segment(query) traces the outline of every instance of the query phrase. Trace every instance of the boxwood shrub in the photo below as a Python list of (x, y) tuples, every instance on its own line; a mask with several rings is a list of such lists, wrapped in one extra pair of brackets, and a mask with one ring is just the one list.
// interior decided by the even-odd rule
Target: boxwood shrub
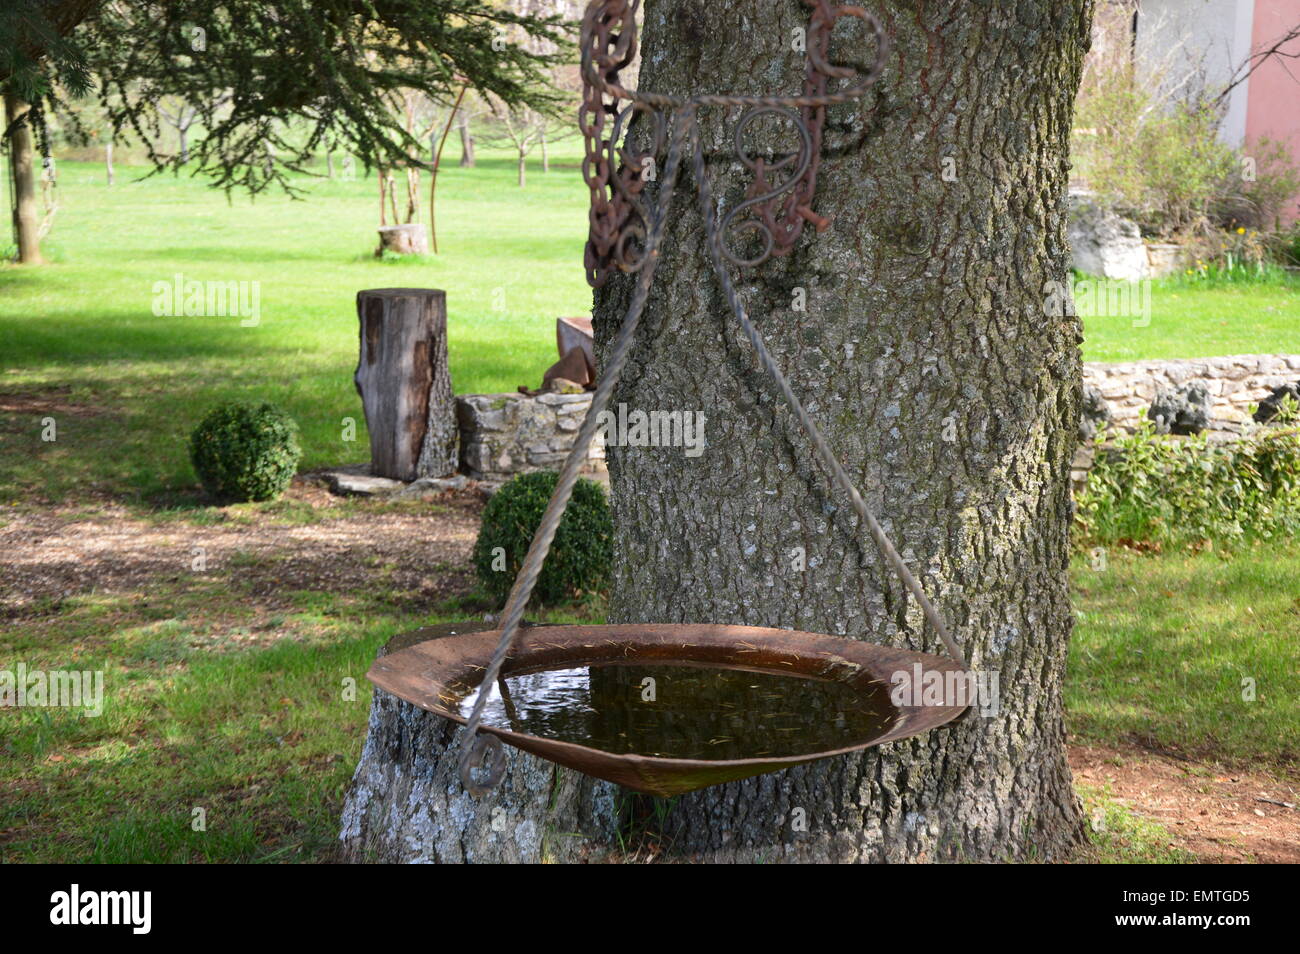
[[(555, 604), (606, 590), (610, 582), (612, 554), (612, 521), (604, 489), (593, 481), (579, 477), (534, 592), (534, 601)], [(473, 551), (474, 568), (487, 591), (502, 602), (508, 595), (558, 481), (558, 473), (545, 471), (518, 475), (503, 485), (485, 506), (480, 532)]]
[(302, 453), (297, 440), (297, 425), (284, 411), (269, 403), (258, 404), (232, 403), (213, 408), (201, 421), (191, 434), (189, 447), (192, 464), (205, 490), (220, 502), (266, 501), (278, 497), (287, 487), (296, 471)]

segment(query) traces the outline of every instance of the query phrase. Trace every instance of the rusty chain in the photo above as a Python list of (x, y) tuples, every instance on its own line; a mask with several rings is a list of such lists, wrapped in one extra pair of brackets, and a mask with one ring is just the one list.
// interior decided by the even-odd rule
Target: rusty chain
[[(637, 47), (635, 16), (641, 0), (592, 0), (584, 17), (581, 53), (585, 95), (579, 121), (587, 144), (582, 171), (591, 191), (590, 234), (584, 258), (589, 282), (599, 288), (616, 269), (638, 273), (631, 301), (600, 376), (598, 387), (518, 575), (503, 614), (500, 641), (479, 685), (490, 688), (498, 681), (590, 445), (628, 357), (650, 290), (685, 148), (689, 147), (710, 257), (731, 308), (759, 358), (810, 439), (833, 483), (844, 493), (888, 564), (920, 606), (948, 652), (965, 668), (965, 659), (937, 610), (898, 553), (768, 350), (745, 310), (727, 271), (727, 262), (747, 268), (790, 251), (809, 222), (822, 232), (830, 223), (813, 210), (826, 107), (860, 98), (880, 74), (887, 52), (887, 38), (877, 18), (860, 7), (832, 5), (828, 0), (803, 0), (812, 10), (807, 39), (808, 71), (802, 95), (790, 97), (699, 95), (687, 99), (625, 90), (617, 74), (635, 58)], [(698, 125), (698, 110), (712, 106), (745, 107), (735, 133), (736, 156), (754, 176), (743, 200), (718, 222)], [(500, 740), (478, 731), (490, 691), (480, 691), (468, 719), (458, 770), (469, 793), (480, 796), (501, 781), (506, 765)], [(843, 16), (864, 20), (875, 33), (877, 60), (852, 88), (827, 93), (829, 80), (854, 78), (854, 70), (832, 66), (828, 60), (831, 30)], [(774, 114), (791, 121), (799, 138), (798, 151), (770, 164), (746, 154), (743, 134), (758, 117)], [(655, 123), (651, 148), (637, 152), (618, 146), (630, 117), (646, 115)], [(726, 248), (725, 237), (731, 229), (758, 232), (765, 247), (755, 258), (739, 259)], [(666, 142), (668, 151), (656, 203), (642, 201), (650, 164)], [(785, 175), (774, 186), (768, 176)]]
[[(601, 83), (583, 82), (583, 103), (579, 113), (579, 127), (584, 139), (583, 177), (590, 189), (589, 238), (583, 257), (589, 284), (600, 288), (617, 265), (633, 270), (640, 265), (627, 243), (634, 238), (645, 239), (645, 216), (639, 198), (649, 174), (646, 154), (616, 153), (628, 114), (637, 112), (636, 103), (620, 109), (617, 98), (605, 96), (604, 86), (618, 86), (618, 73), (635, 59), (638, 47), (635, 19), (641, 0), (610, 0), (589, 5), (582, 24), (581, 68), (583, 76), (598, 75)], [(658, 124), (661, 112), (650, 112)], [(613, 127), (606, 133), (607, 120)]]

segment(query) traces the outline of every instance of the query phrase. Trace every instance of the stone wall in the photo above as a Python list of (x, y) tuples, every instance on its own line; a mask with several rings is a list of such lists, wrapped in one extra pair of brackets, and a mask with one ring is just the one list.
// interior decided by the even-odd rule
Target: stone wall
[(1210, 392), (1213, 419), (1233, 423), (1242, 423), (1250, 419), (1249, 406), (1268, 396), (1274, 387), (1300, 380), (1300, 354), (1274, 354), (1270, 355), (1239, 355), (1198, 359), (1145, 361), (1126, 363), (1085, 363), (1084, 382), (1098, 388), (1110, 411), (1115, 425), (1130, 431), (1145, 417), (1159, 386), (1178, 387), (1197, 380), (1205, 382)]
[[(535, 396), (509, 393), (457, 396), (456, 405), (461, 438), (461, 471), (476, 480), (503, 481), (521, 472), (559, 469), (573, 444), (591, 401), (590, 393), (574, 394), (543, 393)], [(1237, 425), (1249, 420), (1250, 409), (1278, 386), (1300, 380), (1300, 354), (1268, 355), (1241, 355), (1196, 359), (1084, 364), (1084, 382), (1097, 387), (1110, 411), (1114, 426), (1131, 431), (1144, 419), (1160, 385), (1177, 388), (1196, 380), (1205, 381), (1211, 395), (1213, 420)], [(604, 447), (598, 434), (589, 453), (589, 471), (600, 474), (604, 469)], [(1086, 470), (1086, 462), (1079, 460), (1075, 470)]]
[[(559, 470), (572, 447), (592, 397), (590, 393), (574, 394), (543, 393), (535, 396), (507, 393), (457, 396), (456, 402), (461, 441), (461, 471), (475, 479), (490, 481), (506, 480), (518, 473), (541, 470)], [(604, 470), (604, 447), (598, 433), (589, 452), (589, 471), (598, 472)]]

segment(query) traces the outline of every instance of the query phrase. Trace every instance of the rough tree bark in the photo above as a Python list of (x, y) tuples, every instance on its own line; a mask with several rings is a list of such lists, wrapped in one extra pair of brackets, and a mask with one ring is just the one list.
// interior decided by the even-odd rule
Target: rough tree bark
[[(1078, 321), (1044, 314), (1044, 285), (1070, 274), (1064, 232), (1070, 119), (1092, 13), (1090, 0), (954, 3), (874, 3), (895, 43), (885, 74), (864, 103), (829, 110), (816, 209), (835, 220), (832, 229), (741, 278), (741, 294), (765, 339), (885, 526), (955, 630), (975, 668), (1000, 674), (1000, 716), (968, 718), (950, 728), (873, 750), (683, 796), (671, 805), (665, 829), (676, 849), (712, 861), (975, 861), (1060, 857), (1084, 836), (1065, 756), (1061, 688), (1072, 618), (1066, 577), (1071, 513), (1067, 471), (1076, 439), (1081, 376)], [(617, 562), (609, 621), (729, 622), (817, 631), (942, 653), (838, 494), (830, 493), (807, 441), (753, 360), (706, 263), (698, 212), (678, 206), (636, 351), (615, 400), (641, 409), (700, 409), (707, 417), (707, 452), (696, 460), (664, 449), (609, 449)], [(755, 7), (746, 0), (659, 0), (647, 7), (641, 88), (684, 95), (701, 90), (796, 90), (803, 64), (789, 41), (808, 9), (788, 0)], [(745, 183), (730, 151), (730, 125), (713, 109), (703, 121), (710, 168), (726, 207), (737, 202)], [(611, 340), (630, 283), (619, 282), (598, 296), (596, 338)], [(866, 62), (862, 25), (841, 20), (832, 49), (841, 62)], [(791, 830), (794, 808), (804, 809), (808, 831)], [(796, 549), (806, 553), (807, 570), (793, 569)]]
[(11, 179), (14, 200), (13, 225), (19, 263), (37, 265), (45, 263), (40, 248), (40, 217), (37, 198), (35, 152), (30, 121), (26, 118), (30, 112), (30, 105), (11, 93), (5, 93), (6, 128), (10, 130), (9, 150)]
[[(1045, 314), (1044, 285), (1070, 274), (1064, 234), (1068, 137), (1093, 0), (1023, 0), (1019, 2), (872, 2), (894, 43), (886, 74), (865, 101), (829, 110), (816, 209), (835, 220), (831, 230), (740, 278), (739, 290), (767, 343), (979, 669), (999, 673), (1001, 712), (891, 745), (679, 797), (668, 806), (665, 843), (675, 852), (707, 861), (979, 861), (1061, 857), (1082, 840), (1083, 826), (1065, 758), (1060, 691), (1072, 618), (1066, 576), (1071, 506), (1067, 483), (1081, 392), (1078, 322)], [(609, 448), (617, 551), (610, 621), (725, 622), (796, 628), (943, 652), (824, 476), (734, 323), (707, 263), (689, 176), (682, 186), (635, 354), (613, 401), (646, 410), (700, 410), (706, 415), (707, 453), (690, 459), (681, 450)], [(344, 845), (365, 845), (388, 860), (537, 860), (556, 850), (535, 836), (548, 817), (581, 820), (557, 857), (567, 861), (609, 844), (611, 805), (626, 813), (630, 802), (603, 782), (574, 786), (563, 772), (514, 751), (506, 785), (474, 804), (453, 778), (457, 729), (379, 693), (351, 805), (360, 806), (394, 778), (383, 810), (345, 814)], [(799, 91), (805, 62), (792, 43), (809, 9), (795, 0), (650, 0), (646, 8), (641, 88), (684, 95), (703, 90), (755, 93)], [(703, 117), (706, 152), (724, 208), (738, 202), (746, 184), (729, 146), (735, 121), (714, 108)], [(624, 311), (631, 284), (622, 279), (597, 294), (596, 336), (606, 348)], [(838, 61), (869, 63), (862, 25), (841, 20), (833, 47)], [(508, 837), (492, 843), (480, 831), (491, 817), (501, 817)]]
[(447, 357), (445, 293), (439, 290), (395, 288), (358, 291), (357, 306), (360, 328), (360, 354), (354, 380), (362, 400), (370, 438), (372, 472), (378, 476), (407, 481), (427, 476), (442, 477), (457, 469), (459, 435)]
[[(456, 771), (462, 728), (381, 691), (375, 691), (365, 746), (346, 799), (341, 825), (340, 859), (355, 863), (533, 863), (543, 859), (561, 862), (582, 861), (594, 847), (609, 842), (617, 830), (616, 787), (507, 747), (507, 774), (501, 786), (478, 800), (466, 794)], [(379, 656), (452, 632), (472, 632), (490, 628), (495, 624), (448, 624), (397, 636), (380, 651)]]

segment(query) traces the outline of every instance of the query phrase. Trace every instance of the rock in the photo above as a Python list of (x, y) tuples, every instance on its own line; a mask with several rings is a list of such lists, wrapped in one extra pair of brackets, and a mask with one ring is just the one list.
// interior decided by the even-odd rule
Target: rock
[(469, 479), (464, 475), (458, 474), (450, 477), (442, 478), (427, 477), (418, 479), (396, 493), (396, 496), (402, 498), (416, 497), (450, 491), (460, 490), (467, 486)]
[(550, 390), (559, 394), (579, 394), (585, 391), (584, 385), (572, 380), (561, 377), (557, 377), (552, 379), (548, 382)]
[[(546, 392), (535, 394), (461, 395), (456, 399), (461, 442), (461, 471), (476, 480), (504, 481), (517, 473), (542, 469), (554, 469), (562, 464), (573, 445), (582, 420), (591, 404), (592, 394), (582, 391), (572, 394)], [(604, 448), (598, 434), (588, 453), (588, 467), (603, 470)]]
[(1270, 395), (1261, 401), (1253, 416), (1253, 420), (1257, 423), (1266, 423), (1274, 419), (1278, 414), (1282, 404), (1288, 396), (1300, 404), (1300, 381), (1293, 384), (1283, 384), (1273, 389)]
[(1098, 387), (1110, 408), (1113, 430), (1131, 432), (1142, 421), (1160, 386), (1175, 387), (1197, 380), (1205, 381), (1210, 392), (1212, 421), (1248, 422), (1258, 403), (1269, 397), (1271, 391), (1293, 379), (1292, 364), (1300, 366), (1300, 355), (1277, 354), (1273, 355), (1233, 355), (1201, 359), (1153, 360), (1125, 363), (1085, 363), (1084, 382)]
[(498, 480), (485, 480), (477, 482), (478, 489), (483, 493), (484, 497), (489, 499), (498, 492), (505, 482)]
[(383, 495), (393, 493), (404, 488), (403, 482), (387, 478), (341, 471), (327, 472), (324, 476), (333, 492), (337, 494), (367, 496)]
[(1098, 204), (1093, 197), (1085, 193), (1073, 193), (1070, 197), (1070, 207), (1067, 229), (1067, 239), (1073, 253), (1074, 269), (1103, 278), (1135, 281), (1148, 277), (1150, 269), (1147, 252), (1136, 223), (1125, 219)]
[(1099, 432), (1104, 431), (1112, 422), (1113, 418), (1108, 404), (1101, 390), (1093, 384), (1084, 384), (1083, 389), (1083, 396), (1079, 429), (1080, 440), (1085, 442), (1093, 440)]
[(1181, 245), (1169, 243), (1153, 243), (1146, 246), (1148, 262), (1148, 276), (1154, 278), (1162, 278), (1178, 273), (1182, 268), (1184, 257), (1184, 252)]
[(1086, 486), (1088, 476), (1095, 460), (1096, 452), (1096, 445), (1090, 443), (1079, 445), (1070, 466), (1070, 475), (1072, 491), (1076, 494), (1082, 491)]
[(1157, 389), (1156, 397), (1147, 414), (1148, 418), (1155, 422), (1158, 432), (1180, 435), (1191, 435), (1199, 433), (1209, 427), (1211, 407), (1209, 388), (1202, 382), (1196, 381), (1176, 389), (1162, 386)]

